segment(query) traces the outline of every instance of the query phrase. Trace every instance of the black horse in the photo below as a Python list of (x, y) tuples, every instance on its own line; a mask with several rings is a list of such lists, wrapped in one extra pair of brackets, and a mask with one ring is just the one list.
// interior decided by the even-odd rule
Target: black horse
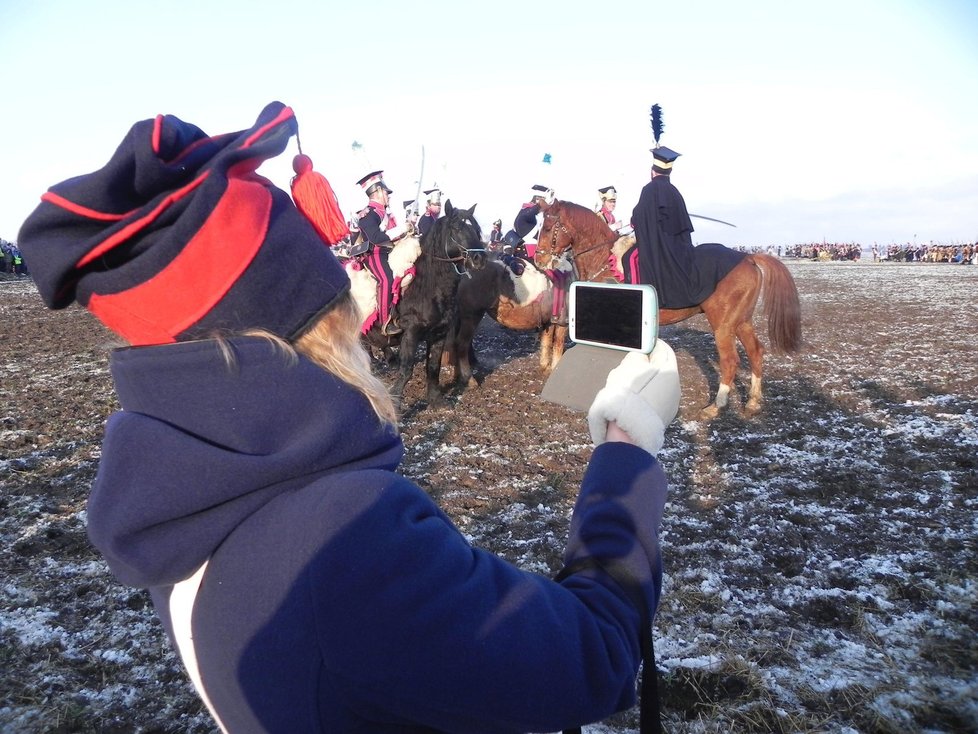
[(541, 332), (552, 325), (553, 317), (554, 287), (551, 278), (531, 262), (524, 262), (524, 271), (518, 276), (501, 261), (491, 258), (485, 266), (459, 285), (457, 297), (457, 310), (445, 348), (444, 365), (453, 368), (455, 389), (460, 391), (476, 383), (473, 374), (473, 366), (478, 363), (473, 345), (476, 332), (483, 318), (487, 314), (500, 325), (511, 330)]
[[(399, 409), (404, 389), (418, 361), (418, 346), (423, 341), (426, 345), (426, 365), (427, 399), (429, 406), (441, 403), (444, 399), (439, 383), (439, 376), (445, 340), (456, 311), (456, 297), (459, 281), (471, 271), (476, 271), (484, 267), (487, 257), (479, 226), (473, 216), (476, 204), (465, 210), (453, 207), (449, 199), (445, 201), (445, 213), (420, 240), (421, 252), (415, 264), (416, 275), (410, 285), (404, 292), (398, 305), (398, 321), (403, 330), (398, 339), (398, 376), (391, 388), (391, 393)], [(369, 344), (387, 353), (393, 342), (381, 333), (380, 323), (375, 323), (365, 335)]]

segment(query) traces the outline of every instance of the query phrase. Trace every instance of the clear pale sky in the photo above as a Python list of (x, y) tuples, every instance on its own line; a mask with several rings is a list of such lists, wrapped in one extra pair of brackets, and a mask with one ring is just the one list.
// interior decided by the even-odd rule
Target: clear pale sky
[[(437, 183), (454, 204), (471, 206), (484, 226), (499, 216), (508, 228), (534, 182), (552, 186), (561, 198), (592, 207), (599, 187), (614, 185), (619, 191), (619, 214), (627, 219), (650, 172), (649, 106), (660, 103), (666, 127), (661, 142), (682, 153), (672, 176), (692, 212), (736, 223), (736, 229), (695, 219), (694, 241), (754, 245), (812, 242), (978, 241), (978, 2), (971, 0), (722, 1), (516, 2), (305, 2), (86, 0), (0, 0), (0, 237), (14, 241), (21, 224), (50, 184), (103, 166), (134, 122), (170, 112), (212, 134), (249, 128), (265, 103), (278, 99), (295, 108), (304, 150), (332, 183), (346, 212), (360, 208), (365, 200), (355, 181), (374, 169), (384, 169), (396, 204)], [(287, 189), (295, 145), (261, 171)]]

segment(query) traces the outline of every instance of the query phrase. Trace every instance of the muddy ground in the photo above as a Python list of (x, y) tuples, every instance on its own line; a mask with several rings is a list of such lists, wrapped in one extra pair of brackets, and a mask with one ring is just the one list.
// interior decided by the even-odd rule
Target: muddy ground
[[(712, 422), (698, 414), (716, 389), (715, 347), (702, 315), (661, 331), (677, 352), (683, 385), (682, 408), (660, 455), (672, 485), (663, 530), (667, 577), (654, 631), (667, 732), (978, 732), (978, 338), (975, 334), (978, 268), (952, 265), (787, 262), (801, 292), (805, 348), (799, 356), (766, 358), (764, 410), (750, 420), (743, 415), (744, 383), (733, 393), (730, 410)], [(118, 586), (85, 539), (85, 499), (97, 466), (104, 420), (116, 407), (105, 359), (113, 338), (82, 310), (46, 312), (28, 279), (0, 279), (0, 721), (0, 732), (213, 732), (170, 652), (144, 592)], [(570, 508), (591, 448), (582, 415), (539, 399), (544, 380), (536, 369), (535, 334), (508, 332), (487, 322), (477, 340), (483, 385), (431, 410), (423, 403), (420, 368), (408, 389), (402, 429), (407, 450), (403, 471), (431, 493), (473, 542), (543, 575), (557, 571)], [(637, 728), (633, 710), (589, 730), (623, 732)]]

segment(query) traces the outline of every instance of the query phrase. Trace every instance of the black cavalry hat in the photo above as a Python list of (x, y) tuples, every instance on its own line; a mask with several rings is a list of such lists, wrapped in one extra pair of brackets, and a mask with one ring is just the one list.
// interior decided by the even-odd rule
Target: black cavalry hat
[(661, 106), (657, 104), (652, 104), (650, 118), (655, 143), (655, 147), (649, 150), (653, 153), (653, 172), (665, 175), (670, 175), (673, 164), (680, 154), (660, 144), (660, 138), (664, 130), (664, 125)]
[(674, 162), (681, 154), (670, 149), (664, 146), (660, 146), (650, 150), (653, 154), (653, 170), (664, 175), (670, 175)]
[(383, 179), (383, 170), (370, 172), (356, 183), (361, 186), (368, 197), (373, 191), (379, 187), (383, 187), (389, 195), (394, 191), (388, 187)]

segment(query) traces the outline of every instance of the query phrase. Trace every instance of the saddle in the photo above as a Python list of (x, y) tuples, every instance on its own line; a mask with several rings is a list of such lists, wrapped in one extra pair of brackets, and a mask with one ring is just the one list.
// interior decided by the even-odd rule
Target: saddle
[(353, 258), (364, 255), (368, 252), (370, 245), (369, 241), (365, 238), (361, 231), (354, 243), (352, 243), (349, 249), (349, 257)]
[(609, 262), (610, 273), (617, 282), (623, 282), (625, 277), (622, 259), (626, 251), (630, 249), (636, 242), (636, 238), (633, 232), (621, 235), (612, 246)]
[[(351, 294), (364, 318), (361, 330), (365, 334), (379, 318), (379, 282), (365, 265), (363, 261), (370, 244), (354, 255), (354, 249), (360, 244), (359, 240), (351, 249), (350, 258), (344, 265), (351, 282)], [(406, 236), (398, 241), (392, 249), (388, 259), (394, 278), (392, 287), (394, 304), (398, 302), (401, 296), (414, 279), (415, 271), (414, 265), (421, 253), (420, 240), (415, 237)]]
[(550, 322), (559, 325), (567, 325), (567, 295), (570, 283), (573, 279), (573, 264), (568, 260), (564, 260), (554, 269), (542, 270), (529, 261), (518, 274), (507, 262), (499, 262), (503, 267), (507, 267), (509, 277), (513, 284), (515, 299), (514, 304), (519, 307), (526, 307), (535, 302), (541, 302), (546, 292), (550, 291), (551, 301)]

